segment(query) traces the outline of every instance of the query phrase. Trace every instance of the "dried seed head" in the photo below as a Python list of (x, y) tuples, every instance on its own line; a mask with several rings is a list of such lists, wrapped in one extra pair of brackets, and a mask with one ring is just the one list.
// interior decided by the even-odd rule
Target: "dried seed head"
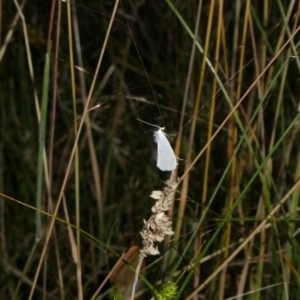
[(161, 197), (163, 193), (160, 191), (152, 191), (151, 195), (149, 196), (152, 198), (156, 200), (159, 200)]

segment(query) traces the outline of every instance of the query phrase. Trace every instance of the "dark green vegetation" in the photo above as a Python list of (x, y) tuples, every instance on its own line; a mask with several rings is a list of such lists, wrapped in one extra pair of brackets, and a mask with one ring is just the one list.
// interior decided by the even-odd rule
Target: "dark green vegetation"
[[(139, 233), (153, 203), (149, 196), (153, 190), (160, 190), (169, 175), (156, 169), (155, 154), (156, 148), (150, 126), (139, 122), (137, 118), (166, 128), (167, 134), (177, 134), (171, 143), (180, 160), (177, 174), (181, 180), (170, 216), (173, 221), (174, 238), (159, 245), (160, 255), (145, 259), (144, 283), (139, 290), (142, 299), (149, 299), (169, 281), (177, 283), (177, 299), (226, 299), (240, 295), (240, 299), (300, 299), (300, 236), (292, 237), (300, 225), (298, 219), (300, 162), (299, 149), (299, 29), (300, 8), (297, 1), (199, 1), (181, 1), (174, 3), (168, 1), (76, 1), (66, 2), (25, 0), (21, 3), (1, 0), (0, 82), (0, 299), (89, 299), (94, 295), (108, 299), (125, 299), (125, 291), (130, 286), (134, 273), (123, 261), (113, 276), (109, 274), (121, 254), (133, 244), (140, 245)], [(136, 250), (126, 260), (130, 262)]]

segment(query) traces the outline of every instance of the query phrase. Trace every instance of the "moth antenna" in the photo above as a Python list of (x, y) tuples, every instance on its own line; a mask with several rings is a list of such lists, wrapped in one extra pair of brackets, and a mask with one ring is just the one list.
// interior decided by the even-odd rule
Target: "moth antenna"
[(151, 126), (156, 127), (160, 129), (164, 130), (164, 127), (162, 127), (149, 123), (137, 118), (138, 121), (142, 122)]

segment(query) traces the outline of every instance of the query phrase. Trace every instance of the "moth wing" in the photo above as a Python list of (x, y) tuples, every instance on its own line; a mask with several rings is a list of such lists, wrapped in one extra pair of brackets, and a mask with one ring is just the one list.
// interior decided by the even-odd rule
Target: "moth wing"
[(170, 171), (175, 170), (177, 164), (175, 155), (173, 150), (167, 138), (160, 128), (159, 130), (155, 132), (155, 141), (157, 144), (157, 166), (160, 170), (165, 171)]

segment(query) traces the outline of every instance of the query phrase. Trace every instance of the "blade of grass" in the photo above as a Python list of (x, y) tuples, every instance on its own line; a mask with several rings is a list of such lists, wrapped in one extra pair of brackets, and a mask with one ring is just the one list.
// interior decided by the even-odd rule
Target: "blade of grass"
[[(79, 161), (79, 152), (78, 145), (76, 142), (75, 147), (74, 160), (75, 176), (74, 180), (75, 188), (75, 203), (76, 225), (77, 228), (76, 233), (76, 256), (73, 256), (76, 267), (76, 271), (78, 294), (78, 299), (83, 300), (82, 276), (81, 263), (81, 253), (80, 248), (81, 244), (80, 239), (80, 230), (79, 232), (80, 224), (80, 193), (79, 168), (80, 170)], [(74, 136), (76, 137), (78, 133), (77, 130), (77, 108), (75, 86), (74, 58), (73, 51), (73, 44), (72, 21), (71, 4), (68, 0), (67, 5), (68, 31), (69, 59), (70, 57), (70, 71), (71, 79), (70, 77), (72, 95), (73, 111), (74, 118), (75, 120), (73, 124), (74, 132)], [(70, 242), (71, 247), (74, 254), (74, 243)]]

